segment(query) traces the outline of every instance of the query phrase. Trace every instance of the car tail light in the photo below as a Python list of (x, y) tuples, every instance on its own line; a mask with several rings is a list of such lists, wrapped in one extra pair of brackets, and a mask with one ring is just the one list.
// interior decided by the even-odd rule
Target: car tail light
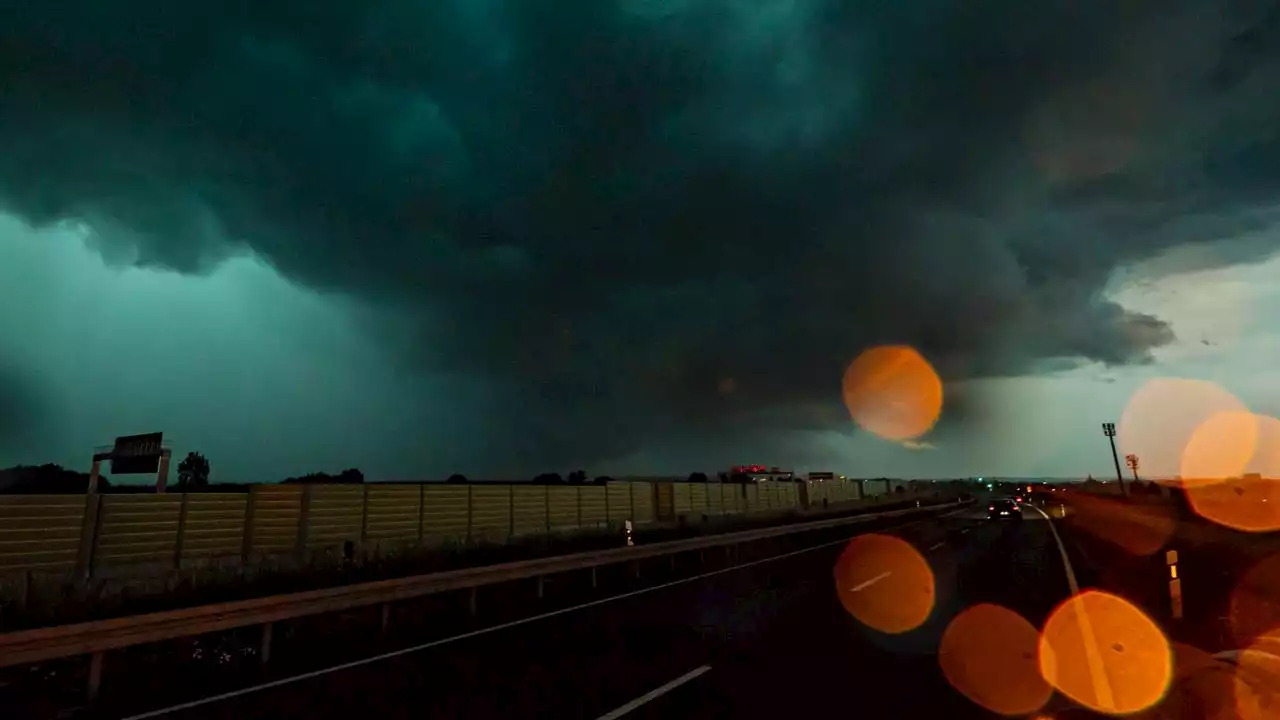
[(994, 506), (989, 506), (989, 511), (993, 511), (995, 510)]

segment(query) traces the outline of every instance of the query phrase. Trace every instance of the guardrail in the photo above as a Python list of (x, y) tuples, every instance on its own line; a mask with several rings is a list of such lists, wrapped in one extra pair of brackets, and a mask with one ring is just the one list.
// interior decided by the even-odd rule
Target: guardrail
[(264, 663), (269, 657), (273, 622), (382, 604), (384, 627), (392, 603), (438, 593), (485, 586), (622, 563), (671, 554), (756, 541), (796, 533), (856, 524), (879, 518), (930, 512), (963, 504), (956, 502), (807, 522), (628, 547), (528, 560), (387, 580), (119, 618), (0, 634), (0, 667), (28, 664), (83, 655), (91, 655), (88, 695), (91, 700), (98, 694), (105, 651), (258, 625), (263, 627), (261, 658)]

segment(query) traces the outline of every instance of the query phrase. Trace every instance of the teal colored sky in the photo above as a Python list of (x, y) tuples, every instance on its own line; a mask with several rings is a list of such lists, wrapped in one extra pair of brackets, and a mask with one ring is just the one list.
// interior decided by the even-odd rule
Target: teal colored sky
[[(1275, 223), (1280, 174), (1280, 16), (1269, 2), (1247, 0), (1210, 12), (1191, 0), (1136, 7), (1095, 0), (1067, 3), (853, 3), (834, 0), (480, 1), (173, 5), (83, 2), (23, 4), (0, 29), (0, 413), (0, 462), (85, 464), (89, 450), (119, 434), (163, 430), (179, 451), (202, 450), (220, 478), (251, 481), (357, 465), (371, 477), (520, 476), (584, 466), (591, 472), (683, 472), (753, 462), (867, 475), (1103, 475), (1111, 464), (1097, 424), (1118, 417), (1143, 381), (1168, 375), (1213, 380), (1257, 412), (1280, 413), (1269, 370), (1280, 330)], [(856, 431), (838, 395), (843, 370), (861, 350), (885, 342), (916, 346), (942, 374), (948, 397), (939, 426), (910, 449)], [(1178, 451), (1144, 434), (1152, 473), (1176, 472)]]

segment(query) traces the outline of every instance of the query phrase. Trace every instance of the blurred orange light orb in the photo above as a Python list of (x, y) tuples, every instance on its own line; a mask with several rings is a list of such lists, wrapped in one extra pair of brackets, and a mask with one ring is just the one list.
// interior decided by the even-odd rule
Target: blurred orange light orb
[(971, 700), (989, 710), (1007, 716), (1025, 715), (1039, 710), (1051, 697), (1052, 689), (1039, 672), (1037, 661), (1038, 632), (1030, 622), (1011, 610), (1000, 606), (985, 603), (969, 607), (951, 621), (943, 635), (938, 655), (941, 668), (951, 685)]
[(1163, 698), (1172, 678), (1173, 662), (1170, 645), (1159, 626), (1136, 606), (1118, 595), (1089, 589), (1070, 598), (1053, 611), (1043, 627), (1039, 647), (1039, 664), (1044, 678), (1063, 694), (1091, 709), (1117, 715), (1135, 713), (1153, 706)]
[(865, 351), (854, 360), (845, 372), (842, 391), (844, 402), (852, 418), (860, 427), (885, 439), (900, 441), (915, 439), (927, 433), (939, 420), (943, 404), (943, 388), (941, 380), (928, 361), (916, 350), (907, 346), (879, 346)]
[(916, 629), (926, 621), (933, 609), (935, 600), (935, 577), (927, 561), (911, 544), (897, 537), (867, 533), (851, 540), (838, 560), (834, 573), (838, 597), (847, 611), (865, 625), (888, 634), (900, 634)]

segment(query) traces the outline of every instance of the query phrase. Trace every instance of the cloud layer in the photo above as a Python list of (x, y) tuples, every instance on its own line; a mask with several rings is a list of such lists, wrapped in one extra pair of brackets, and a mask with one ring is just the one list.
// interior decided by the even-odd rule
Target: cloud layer
[(1180, 244), (1229, 241), (1222, 261), (1251, 261), (1276, 249), (1248, 233), (1272, 225), (1280, 150), (1272, 119), (1280, 112), (1280, 14), (1272, 2), (1241, 0), (1209, 14), (1193, 0), (1127, 7), (1105, 2), (871, 4), (817, 0), (602, 0), (544, 3), (495, 0), (227, 3), (22, 3), (6, 10), (0, 69), (0, 204), (32, 223), (82, 222), (107, 258), (195, 274), (248, 247), (288, 277), (313, 288), (348, 293), (386, 309), (368, 328), (412, 369), (473, 376), (497, 392), (488, 433), (531, 464), (618, 456), (658, 439), (748, 437), (778, 428), (824, 428), (841, 421), (839, 386), (843, 368), (861, 349), (883, 341), (915, 344), (948, 379), (1027, 372), (1057, 361), (1143, 362), (1173, 335), (1159, 318), (1127, 311), (1101, 295), (1112, 270)]

